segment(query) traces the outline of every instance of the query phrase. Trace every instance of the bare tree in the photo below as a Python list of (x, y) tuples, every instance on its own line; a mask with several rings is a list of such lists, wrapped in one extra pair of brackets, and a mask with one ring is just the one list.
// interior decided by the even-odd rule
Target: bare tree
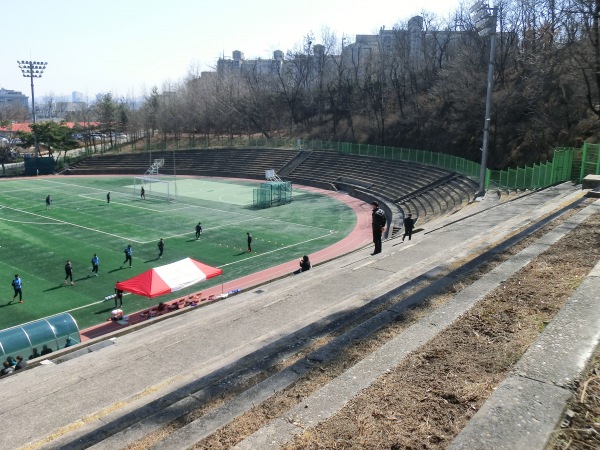
[(566, 10), (563, 21), (568, 52), (584, 83), (586, 100), (588, 107), (593, 114), (600, 118), (600, 0), (566, 0), (564, 6)]
[(295, 125), (297, 126), (305, 122), (309, 117), (309, 112), (308, 89), (313, 79), (312, 74), (314, 66), (314, 60), (312, 57), (312, 46), (314, 37), (309, 33), (304, 39), (302, 48), (287, 52), (286, 63), (278, 73), (278, 93), (284, 100), (287, 105), (290, 118), (290, 133)]
[(30, 113), (27, 107), (20, 104), (16, 104), (10, 103), (5, 105), (4, 104), (0, 105), (0, 123), (6, 123), (15, 122), (19, 123), (27, 121), (30, 117)]

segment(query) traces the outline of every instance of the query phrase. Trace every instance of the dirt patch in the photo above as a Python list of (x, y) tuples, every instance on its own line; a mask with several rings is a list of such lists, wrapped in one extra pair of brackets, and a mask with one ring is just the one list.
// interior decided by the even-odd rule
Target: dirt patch
[(580, 382), (576, 393), (569, 404), (561, 427), (555, 431), (555, 435), (549, 448), (556, 450), (584, 450), (600, 448), (600, 349), (597, 349), (589, 368)]

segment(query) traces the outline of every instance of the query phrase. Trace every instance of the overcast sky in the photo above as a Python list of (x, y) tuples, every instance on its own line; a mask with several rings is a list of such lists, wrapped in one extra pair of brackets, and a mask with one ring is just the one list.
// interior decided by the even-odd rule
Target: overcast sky
[(310, 31), (317, 37), (313, 43), (318, 44), (321, 31), (325, 26), (340, 37), (344, 35), (353, 43), (355, 34), (374, 34), (383, 26), (389, 29), (426, 10), (444, 19), (458, 8), (459, 0), (190, 0), (159, 1), (155, 0), (36, 0), (20, 1), (8, 0), (2, 3), (2, 26), (3, 44), (0, 48), (0, 87), (19, 91), (30, 97), (30, 79), (22, 76), (16, 60), (47, 61), (48, 66), (41, 79), (34, 79), (36, 98), (52, 95), (57, 98), (66, 97), (69, 101), (73, 90), (92, 98), (98, 93), (112, 92), (115, 97), (131, 97), (143, 95), (155, 85), (161, 90), (165, 83), (181, 81), (191, 69), (212, 70), (221, 54), (230, 57), (233, 50), (243, 51), (246, 58), (270, 58), (274, 50), (288, 51), (298, 47)]

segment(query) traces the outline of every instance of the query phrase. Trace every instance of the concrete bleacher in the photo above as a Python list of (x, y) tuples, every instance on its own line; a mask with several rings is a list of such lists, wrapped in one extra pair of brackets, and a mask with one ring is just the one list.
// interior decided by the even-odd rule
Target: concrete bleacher
[(299, 180), (315, 180), (328, 183), (333, 183), (342, 178), (353, 179), (370, 186), (370, 190), (376, 194), (389, 199), (393, 199), (406, 195), (451, 173), (442, 169), (404, 161), (400, 161), (369, 157), (360, 157), (329, 152), (312, 152), (301, 164), (289, 173), (289, 178)]
[(155, 159), (164, 159), (164, 166), (160, 169), (160, 174), (169, 175), (224, 176), (231, 177), (265, 179), (265, 170), (272, 169), (278, 171), (291, 161), (297, 155), (299, 151), (276, 149), (250, 149), (227, 148), (221, 149), (163, 151), (97, 156), (85, 159), (70, 167), (67, 173), (79, 175), (106, 174), (143, 174)]
[(264, 179), (265, 170), (274, 169), (288, 181), (331, 190), (341, 189), (366, 200), (366, 196), (383, 200), (390, 205), (395, 205), (396, 211), (405, 214), (409, 213), (422, 224), (437, 217), (451, 213), (473, 201), (477, 187), (476, 182), (468, 178), (444, 169), (412, 162), (385, 159), (373, 157), (362, 157), (331, 152), (278, 149), (256, 149), (225, 148), (219, 149), (164, 151), (97, 156), (86, 159), (70, 167), (67, 173), (80, 175), (103, 174), (130, 174), (143, 173), (154, 159), (164, 159), (164, 165), (159, 172), (166, 175), (221, 176), (239, 178)]
[(410, 162), (368, 157), (359, 157), (328, 152), (311, 152), (299, 165), (289, 172), (288, 178), (298, 183), (316, 182), (338, 186), (345, 189), (355, 187), (366, 190), (379, 197), (388, 199), (397, 204), (401, 211), (412, 214), (423, 222), (451, 212), (474, 200), (477, 184), (467, 178), (443, 169)]

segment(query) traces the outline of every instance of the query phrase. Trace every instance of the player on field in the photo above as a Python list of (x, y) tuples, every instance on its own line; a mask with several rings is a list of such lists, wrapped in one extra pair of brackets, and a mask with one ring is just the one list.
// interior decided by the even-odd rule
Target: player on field
[(50, 209), (51, 203), (52, 202), (50, 194), (49, 196), (48, 194), (45, 200), (46, 208), (47, 210)]
[(15, 273), (15, 278), (13, 279), (11, 284), (12, 284), (14, 291), (13, 301), (17, 296), (19, 296), (19, 303), (23, 303), (22, 296), (22, 281), (17, 273), (16, 275)]
[(126, 247), (124, 251), (125, 255), (125, 259), (122, 265), (121, 264), (121, 269), (128, 261), (130, 269), (132, 266), (132, 249), (131, 245), (128, 245), (127, 248)]
[(99, 257), (96, 255), (98, 254), (94, 254), (91, 260), (92, 265), (92, 269), (90, 273), (90, 277), (93, 273), (96, 276), (98, 276), (99, 262)]
[(66, 277), (65, 275), (64, 285), (68, 284), (67, 283), (67, 279), (70, 279), (70, 285), (72, 286), (74, 285), (73, 276), (73, 269), (70, 260), (67, 260), (65, 266), (65, 271)]
[(202, 233), (202, 227), (200, 222), (199, 221), (195, 228), (195, 229), (196, 235), (195, 233), (196, 240), (198, 240)]
[(163, 238), (160, 238), (159, 242), (158, 242), (157, 246), (159, 250), (159, 253), (158, 258), (162, 258), (163, 253), (164, 249), (164, 242)]

